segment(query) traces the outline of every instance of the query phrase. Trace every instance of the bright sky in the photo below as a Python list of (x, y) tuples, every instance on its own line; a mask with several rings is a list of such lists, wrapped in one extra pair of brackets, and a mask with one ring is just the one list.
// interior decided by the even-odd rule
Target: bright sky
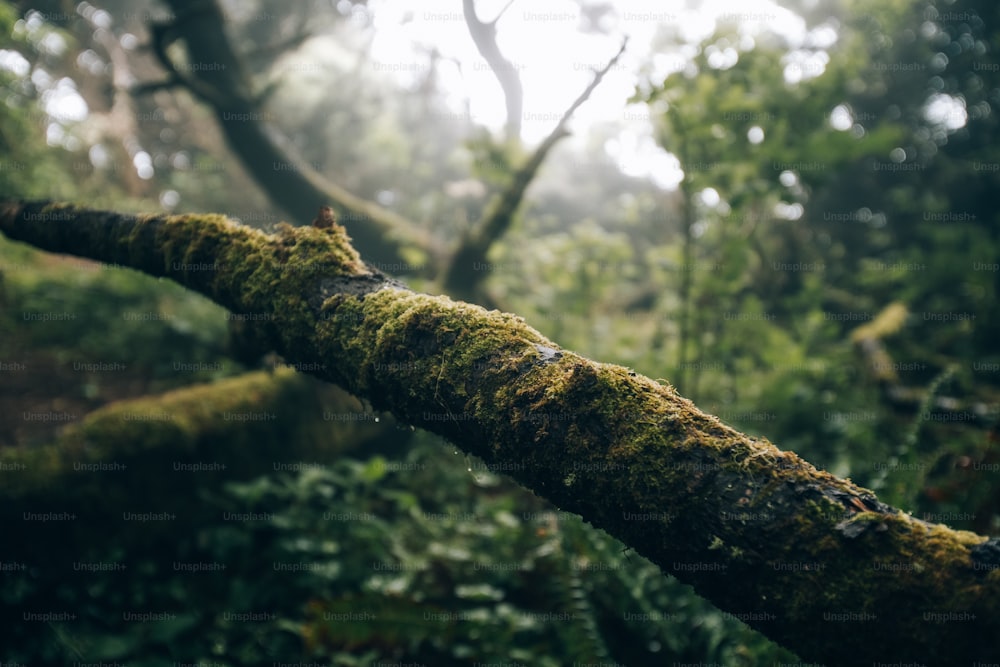
[[(614, 0), (615, 13), (601, 26), (610, 34), (582, 33), (579, 6), (570, 0), (548, 0), (544, 3), (516, 0), (497, 23), (499, 47), (520, 73), (524, 94), (523, 140), (534, 145), (551, 131), (561, 114), (592, 80), (594, 69), (602, 68), (619, 49), (623, 36), (630, 37), (627, 52), (583, 107), (576, 112), (571, 126), (579, 131), (596, 122), (622, 123), (622, 135), (605, 147), (627, 174), (650, 177), (662, 187), (673, 189), (683, 176), (675, 159), (655, 144), (644, 106), (626, 107), (626, 100), (633, 94), (638, 68), (652, 62), (658, 77), (684, 67), (681, 54), (649, 54), (649, 43), (662, 24), (679, 26), (686, 41), (695, 42), (712, 33), (718, 20), (739, 21), (748, 39), (763, 28), (777, 31), (799, 44), (806, 37), (803, 19), (767, 0), (704, 0), (698, 10), (684, 9), (685, 0)], [(426, 55), (415, 55), (414, 45), (437, 48), (441, 55), (462, 63), (440, 67), (439, 82), (452, 93), (450, 101), (456, 112), (462, 112), (468, 99), (473, 121), (499, 130), (504, 124), (505, 106), (501, 88), (469, 36), (459, 0), (426, 0), (417, 7), (405, 0), (373, 0), (369, 3), (376, 29), (372, 58), (382, 64), (426, 62)], [(476, 0), (477, 13), (482, 21), (490, 21), (506, 6), (508, 0)], [(400, 72), (400, 81), (409, 82), (414, 75)]]

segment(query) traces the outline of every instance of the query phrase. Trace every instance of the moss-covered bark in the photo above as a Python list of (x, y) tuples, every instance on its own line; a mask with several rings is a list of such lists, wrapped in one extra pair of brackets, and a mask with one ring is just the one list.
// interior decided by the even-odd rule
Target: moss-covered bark
[[(191, 491), (199, 485), (178, 481), (188, 477), (209, 476), (215, 481), (250, 478), (285, 467), (326, 460), (362, 442), (377, 440), (382, 429), (372, 421), (337, 421), (336, 443), (326, 414), (342, 415), (346, 405), (330, 403), (341, 397), (354, 402), (346, 393), (334, 397), (318, 394), (317, 383), (285, 367), (272, 373), (259, 371), (206, 384), (195, 385), (157, 395), (113, 402), (86, 415), (81, 421), (62, 430), (57, 440), (47, 445), (0, 449), (0, 519), (10, 519), (9, 510), (19, 511), (22, 503), (49, 503), (64, 495), (85, 503), (87, 512), (118, 514), (128, 498), (148, 497), (168, 502), (195, 503), (199, 500)], [(98, 517), (82, 517), (85, 523)]]
[[(72, 550), (47, 551), (38, 545), (91, 543), (112, 539), (118, 545), (172, 539), (178, 521), (184, 523), (203, 512), (201, 489), (215, 490), (226, 481), (251, 478), (287, 467), (319, 465), (349, 446), (346, 437), (371, 438), (374, 428), (359, 425), (340, 442), (332, 442), (315, 383), (286, 368), (272, 374), (261, 372), (167, 392), (163, 395), (110, 403), (65, 429), (54, 443), (0, 451), (0, 530), (10, 541), (2, 546), (5, 559), (28, 560), (47, 572), (68, 570), (79, 552)], [(25, 512), (58, 519), (25, 521)]]
[(922, 522), (879, 502), (872, 493), (815, 468), (792, 453), (737, 432), (701, 411), (671, 388), (618, 366), (593, 362), (558, 347), (515, 316), (413, 292), (367, 266), (353, 250), (343, 229), (286, 228), (272, 237), (214, 216), (126, 216), (65, 206), (0, 202), (0, 232), (42, 248), (120, 264), (176, 280), (235, 311), (266, 314), (268, 331), (280, 353), (314, 375), (339, 384), (410, 423), (442, 435), (559, 505), (614, 535), (720, 606), (809, 660), (830, 664), (906, 663), (963, 665), (1000, 656), (1000, 547), (978, 535)]

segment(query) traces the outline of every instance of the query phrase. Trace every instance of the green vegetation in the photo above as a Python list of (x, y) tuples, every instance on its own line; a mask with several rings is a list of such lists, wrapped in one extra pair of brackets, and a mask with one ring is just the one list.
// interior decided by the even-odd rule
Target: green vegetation
[[(113, 520), (91, 526), (92, 538), (70, 553), (58, 548), (58, 524), (36, 531), (19, 556), (36, 564), (40, 576), (3, 590), (3, 604), (24, 609), (74, 609), (74, 621), (52, 621), (30, 636), (22, 636), (9, 659), (122, 661), (257, 664), (296, 655), (333, 664), (361, 665), (405, 654), (406, 660), (442, 665), (509, 660), (553, 666), (615, 655), (633, 665), (652, 661), (709, 659), (724, 664), (755, 664), (757, 659), (790, 660), (792, 655), (763, 640), (731, 616), (721, 617), (643, 558), (622, 552), (620, 545), (499, 477), (484, 467), (421, 435), (402, 458), (348, 458), (224, 485), (198, 484), (197, 498), (161, 537), (151, 541), (144, 523)], [(153, 623), (124, 619), (121, 612), (150, 613), (163, 614)]]
[[(685, 176), (675, 192), (624, 174), (602, 148), (616, 130), (594, 127), (587, 157), (567, 148), (551, 154), (510, 232), (493, 244), (481, 301), (524, 316), (510, 330), (538, 331), (566, 348), (656, 377), (731, 425), (879, 493), (880, 499), (933, 521), (985, 535), (1000, 535), (998, 420), (1000, 400), (1000, 223), (996, 215), (1000, 10), (986, 0), (843, 2), (786, 4), (804, 17), (813, 37), (796, 46), (767, 31), (750, 38), (727, 23), (686, 49), (691, 66), (667, 76), (646, 62), (630, 107), (648, 111), (656, 143), (677, 158)], [(42, 466), (60, 467), (48, 444), (62, 442), (69, 461), (104, 435), (138, 396), (152, 413), (171, 401), (187, 416), (178, 432), (147, 430), (134, 465), (158, 445), (193, 443), (210, 407), (271, 396), (270, 383), (283, 387), (283, 405), (308, 411), (297, 443), (323, 463), (294, 471), (270, 469), (287, 433), (221, 434), (219, 447), (242, 445), (245, 469), (188, 485), (118, 486), (113, 473), (6, 511), (64, 511), (94, 506), (90, 494), (105, 494), (120, 506), (151, 512), (190, 492), (181, 522), (86, 522), (70, 544), (54, 522), (30, 528), (10, 520), (0, 562), (31, 564), (31, 577), (4, 569), (0, 596), (17, 617), (1, 616), (14, 639), (6, 662), (198, 662), (234, 665), (315, 659), (350, 666), (397, 660), (446, 665), (503, 660), (545, 665), (577, 662), (765, 664), (795, 659), (612, 540), (421, 434), (379, 421), (356, 400), (336, 413), (356, 416), (381, 436), (326, 422), (330, 400), (278, 373), (241, 377), (267, 350), (236, 358), (225, 310), (173, 284), (118, 268), (55, 258), (0, 238), (0, 362), (28, 369), (0, 372), (0, 461), (14, 461), (34, 447)], [(345, 267), (360, 261), (337, 234), (285, 226), (210, 126), (211, 115), (191, 98), (162, 91), (135, 99), (127, 132), (112, 133), (110, 79), (80, 65), (102, 49), (84, 18), (44, 20), (0, 1), (0, 49), (20, 53), (34, 71), (73, 78), (92, 111), (81, 124), (45, 114), (45, 79), (0, 68), (0, 196), (65, 200), (122, 211), (226, 211), (250, 225), (283, 234), (284, 252), (263, 259), (296, 267), (281, 284), (260, 284), (253, 295), (259, 302), (305, 294), (312, 270), (295, 258), (322, 245)], [(331, 78), (316, 86), (248, 53), (266, 85), (281, 80), (266, 109), (305, 160), (362, 197), (383, 202), (446, 239), (460, 238), (529, 151), (447, 112), (433, 76), (403, 94), (389, 77), (372, 74), (362, 30), (337, 15), (310, 17), (349, 45), (315, 67)], [(416, 289), (434, 290), (434, 268), (422, 266), (437, 255), (412, 248), (413, 265), (398, 271)], [(486, 196), (449, 197), (442, 184), (474, 177), (486, 184)], [(75, 414), (83, 431), (22, 418), (25, 412)], [(654, 38), (660, 53), (679, 52), (688, 37), (666, 25)], [(368, 298), (352, 318), (322, 322), (320, 331), (350, 330), (379, 300)], [(24, 622), (19, 611), (72, 610), (74, 621)], [(233, 16), (232, 28), (245, 44), (264, 38), (262, 25)], [(417, 295), (383, 339), (421, 322)], [(122, 611), (171, 614), (158, 623), (126, 622)], [(417, 387), (444, 372), (420, 364), (412, 366)], [(135, 157), (150, 154), (154, 176), (137, 178)], [(262, 0), (253, 9), (279, 17), (294, 10)], [(72, 313), (69, 321), (32, 322), (25, 314)], [(251, 230), (233, 258), (259, 252)], [(204, 248), (212, 247), (218, 227), (204, 226)], [(456, 368), (475, 370), (472, 357), (452, 360)], [(114, 34), (140, 30), (122, 18)], [(346, 219), (346, 234), (365, 221)]]

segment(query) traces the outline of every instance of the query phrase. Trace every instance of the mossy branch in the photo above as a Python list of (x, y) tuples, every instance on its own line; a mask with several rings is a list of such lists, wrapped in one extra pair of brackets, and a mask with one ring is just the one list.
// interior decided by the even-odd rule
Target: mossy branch
[(69, 253), (168, 277), (235, 311), (263, 315), (278, 351), (302, 369), (344, 387), (404, 421), (442, 435), (566, 510), (609, 532), (718, 605), (799, 654), (802, 659), (838, 665), (902, 662), (966, 664), (1000, 655), (1000, 550), (995, 540), (921, 521), (878, 501), (873, 493), (817, 469), (794, 454), (736, 431), (698, 409), (673, 389), (622, 367), (594, 362), (562, 349), (515, 316), (413, 292), (363, 263), (343, 230), (282, 227), (274, 237), (214, 215), (129, 216), (65, 205), (0, 201), (0, 232), (48, 251)]

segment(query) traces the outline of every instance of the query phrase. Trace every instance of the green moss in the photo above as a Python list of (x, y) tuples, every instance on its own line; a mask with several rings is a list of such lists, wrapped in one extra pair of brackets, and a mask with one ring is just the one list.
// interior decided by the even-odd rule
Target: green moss
[(66, 483), (90, 484), (97, 475), (79, 475), (73, 466), (80, 464), (127, 463), (127, 474), (116, 481), (123, 488), (131, 485), (143, 488), (150, 496), (175, 494), (172, 461), (225, 461), (227, 471), (236, 474), (270, 469), (270, 458), (315, 450), (331, 452), (330, 425), (323, 422), (311, 380), (287, 368), (280, 368), (273, 373), (257, 372), (135, 399), (113, 402), (85, 416), (79, 423), (65, 429), (56, 443), (27, 450), (3, 450), (0, 459), (18, 473), (6, 477), (2, 492), (6, 498), (43, 494)]

